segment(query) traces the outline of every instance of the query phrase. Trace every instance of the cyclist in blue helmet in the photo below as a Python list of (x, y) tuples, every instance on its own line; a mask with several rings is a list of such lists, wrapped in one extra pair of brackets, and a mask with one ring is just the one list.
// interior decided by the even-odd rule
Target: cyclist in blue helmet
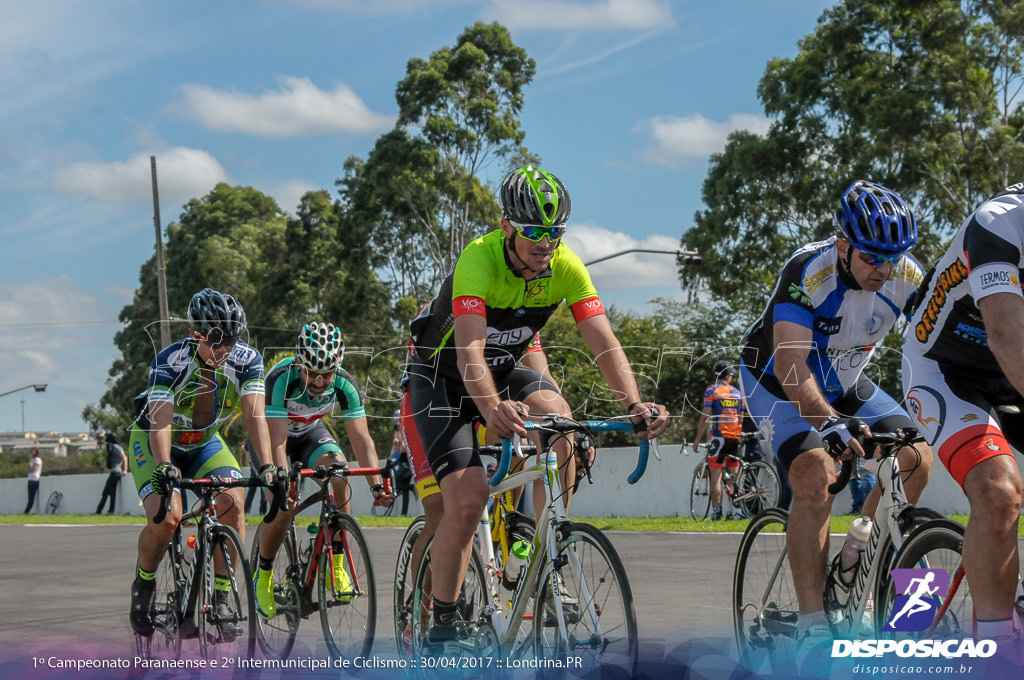
[[(917, 227), (912, 212), (898, 194), (874, 182), (860, 180), (845, 189), (834, 214), (835, 233), (830, 239), (805, 245), (788, 259), (762, 315), (747, 332), (739, 374), (749, 412), (772, 447), (780, 467), (787, 472), (793, 495), (786, 543), (799, 606), (797, 657), (803, 657), (830, 636), (823, 603), (832, 498), (826, 489), (836, 476), (835, 455), (865, 455), (856, 438), (864, 425), (881, 432), (915, 425), (898, 400), (888, 396), (864, 372), (876, 348), (901, 316), (908, 317), (924, 272), (909, 252), (917, 237)], [(922, 442), (919, 457), (909, 446), (899, 454), (908, 498), (916, 503), (929, 477), (932, 451)], [(873, 515), (880, 494), (875, 488), (862, 508), (865, 515)]]

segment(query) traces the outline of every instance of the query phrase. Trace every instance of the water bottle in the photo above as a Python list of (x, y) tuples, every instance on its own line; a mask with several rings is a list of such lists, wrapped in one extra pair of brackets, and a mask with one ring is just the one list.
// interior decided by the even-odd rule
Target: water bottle
[(519, 540), (511, 544), (508, 559), (504, 571), (502, 581), (503, 585), (510, 590), (514, 590), (518, 580), (532, 552), (532, 545), (529, 541)]
[(872, 529), (872, 520), (865, 516), (856, 519), (852, 522), (845, 542), (840, 554), (838, 579), (844, 586), (848, 587), (852, 585), (861, 556), (867, 545)]

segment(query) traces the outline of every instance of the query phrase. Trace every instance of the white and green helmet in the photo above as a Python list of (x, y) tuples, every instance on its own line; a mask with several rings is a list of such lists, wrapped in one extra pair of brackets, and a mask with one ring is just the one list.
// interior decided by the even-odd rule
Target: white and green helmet
[(567, 222), (571, 212), (571, 201), (566, 187), (556, 176), (549, 172), (531, 165), (527, 165), (512, 171), (507, 175), (500, 186), (499, 197), (504, 217), (512, 222), (520, 224), (544, 226), (561, 226)]
[(296, 344), (296, 362), (310, 370), (316, 372), (324, 372), (336, 369), (341, 362), (345, 349), (340, 330), (332, 324), (315, 322), (305, 325), (299, 334)]

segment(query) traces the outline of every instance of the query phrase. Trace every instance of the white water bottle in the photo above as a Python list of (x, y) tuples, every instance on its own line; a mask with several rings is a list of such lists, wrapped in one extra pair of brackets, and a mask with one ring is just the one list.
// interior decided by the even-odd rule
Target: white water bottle
[(856, 568), (860, 561), (862, 553), (866, 548), (872, 529), (872, 520), (865, 516), (856, 519), (852, 522), (840, 556), (840, 580), (847, 586), (852, 584)]

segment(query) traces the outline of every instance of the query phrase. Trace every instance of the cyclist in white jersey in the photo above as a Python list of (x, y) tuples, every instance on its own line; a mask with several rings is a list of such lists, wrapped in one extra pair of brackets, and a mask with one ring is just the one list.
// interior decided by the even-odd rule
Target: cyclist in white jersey
[(1024, 260), (1024, 183), (1017, 183), (980, 205), (958, 230), (949, 247), (921, 287), (921, 298), (904, 345), (903, 380), (908, 408), (945, 467), (964, 490), (972, 508), (963, 546), (964, 565), (976, 616), (979, 640), (1014, 636), (1012, 613), (1019, 566), (1017, 529), (1021, 506), (1022, 478), (1012, 448), (1024, 448), (1024, 298), (1019, 277)]

